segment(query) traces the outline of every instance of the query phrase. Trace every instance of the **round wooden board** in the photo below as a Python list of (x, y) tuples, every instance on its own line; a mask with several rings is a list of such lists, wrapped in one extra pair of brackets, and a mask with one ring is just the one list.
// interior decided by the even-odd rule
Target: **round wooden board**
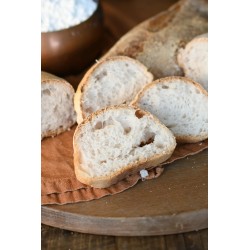
[(201, 153), (178, 160), (166, 166), (163, 174), (158, 178), (152, 180), (140, 182), (133, 187), (119, 194), (114, 195), (91, 201), (64, 205), (50, 205), (42, 206), (42, 223), (48, 225), (78, 232), (106, 235), (125, 236), (167, 235), (203, 229), (208, 227), (208, 150), (205, 150)]

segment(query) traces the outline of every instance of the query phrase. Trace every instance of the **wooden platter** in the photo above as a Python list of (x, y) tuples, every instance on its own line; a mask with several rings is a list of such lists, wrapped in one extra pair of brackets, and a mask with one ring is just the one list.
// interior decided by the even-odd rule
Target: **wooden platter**
[(42, 223), (48, 225), (78, 232), (106, 235), (127, 236), (165, 235), (192, 231), (207, 228), (208, 224), (208, 150), (201, 151), (201, 153), (178, 160), (166, 166), (163, 174), (158, 178), (147, 181), (140, 181), (138, 184), (122, 193), (87, 202), (82, 202), (64, 205), (52, 205), (42, 206)]
[[(132, 236), (165, 235), (186, 232), (207, 228), (208, 224), (208, 196), (208, 151), (205, 150), (201, 153), (178, 160), (166, 166), (163, 174), (158, 178), (151, 180), (137, 183), (135, 186), (121, 193), (88, 202), (82, 202), (64, 205), (50, 205), (42, 206), (42, 223), (47, 225), (79, 232), (94, 234), (121, 236)], [(143, 34), (155, 34), (159, 29), (163, 29), (166, 25), (171, 24), (168, 29), (173, 32), (174, 21), (182, 27), (186, 24), (187, 18), (190, 17), (191, 23), (202, 24), (196, 21), (205, 18), (206, 13), (198, 14), (196, 9), (202, 9), (204, 12), (204, 8), (195, 8), (194, 12), (190, 11), (195, 5), (189, 6), (182, 1), (165, 13), (166, 20), (161, 14), (143, 24), (140, 28), (150, 27), (150, 30), (143, 30)], [(135, 37), (129, 34), (133, 38), (129, 44), (123, 40), (127, 48), (117, 52), (130, 56), (126, 51), (134, 52), (137, 47), (141, 49), (141, 41), (137, 39), (138, 31), (133, 29), (131, 32), (135, 32)], [(84, 73), (84, 72), (76, 76), (69, 76), (65, 78), (76, 88)], [(186, 40), (190, 40), (190, 35), (195, 36), (194, 32), (204, 33), (206, 29), (206, 25), (202, 28), (198, 27), (196, 32), (192, 26), (192, 32), (186, 32)], [(117, 17), (114, 22), (110, 20), (110, 24), (116, 23), (111, 31), (116, 30), (120, 32), (121, 28), (117, 24)], [(115, 40), (119, 38), (121, 34), (119, 33)], [(206, 1), (196, 0), (197, 3)], [(184, 42), (182, 38), (179, 42)], [(188, 1), (190, 4), (194, 1)], [(197, 13), (200, 17), (197, 19)], [(159, 27), (156, 26), (158, 22)]]

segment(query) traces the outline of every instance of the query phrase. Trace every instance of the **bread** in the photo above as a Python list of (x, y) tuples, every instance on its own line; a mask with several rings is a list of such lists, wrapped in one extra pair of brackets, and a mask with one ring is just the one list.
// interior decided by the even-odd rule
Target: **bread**
[(42, 72), (41, 75), (41, 138), (57, 135), (70, 128), (76, 121), (76, 115), (74, 109), (73, 101), (74, 95), (74, 90), (72, 86), (68, 82), (63, 79), (45, 72)]
[(131, 102), (135, 96), (145, 85), (153, 80), (152, 73), (148, 72), (146, 67), (136, 60), (125, 56), (119, 56), (115, 57), (111, 57), (98, 62), (90, 68), (78, 86), (74, 100), (75, 105), (75, 109), (77, 113), (77, 121), (79, 125), (83, 120), (85, 118), (92, 113), (100, 109), (113, 105), (118, 105)]
[(201, 85), (185, 77), (167, 77), (165, 78), (159, 79), (148, 85), (138, 94), (132, 104), (140, 108), (148, 111), (152, 113), (174, 133), (177, 142), (182, 143), (192, 143), (202, 141), (208, 137), (208, 95)]
[(177, 63), (177, 58), (176, 58), (178, 50), (183, 47), (191, 40), (198, 35), (208, 32), (207, 11), (207, 1), (203, 0), (181, 0), (167, 10), (149, 19), (138, 25), (126, 34), (105, 54), (104, 58), (116, 55), (125, 55), (137, 59), (146, 66), (156, 79), (168, 76), (179, 75), (180, 77), (184, 73)]
[(186, 77), (190, 78), (199, 83), (207, 90), (208, 90), (208, 38), (207, 33), (205, 34), (197, 37), (192, 40), (183, 48), (179, 50), (177, 58), (179, 66), (182, 68)]
[(176, 145), (175, 139), (171, 131), (161, 123), (151, 114), (145, 111), (131, 107), (122, 105), (118, 107), (110, 107), (96, 112), (91, 115), (81, 124), (77, 127), (73, 137), (75, 173), (78, 180), (83, 183), (96, 188), (104, 188), (108, 187), (129, 175), (138, 172), (143, 169), (151, 168), (165, 161), (170, 157), (174, 150)]

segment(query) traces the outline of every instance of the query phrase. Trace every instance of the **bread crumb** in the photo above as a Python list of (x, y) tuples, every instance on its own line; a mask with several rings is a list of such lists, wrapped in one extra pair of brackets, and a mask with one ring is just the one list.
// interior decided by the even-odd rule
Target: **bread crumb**
[(146, 180), (144, 179), (149, 175), (147, 170), (144, 169), (140, 171), (140, 173), (142, 180)]

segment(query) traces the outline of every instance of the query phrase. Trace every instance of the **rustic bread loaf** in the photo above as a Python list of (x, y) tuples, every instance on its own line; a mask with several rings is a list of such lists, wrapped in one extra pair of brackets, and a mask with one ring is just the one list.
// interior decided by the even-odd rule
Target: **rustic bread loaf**
[(132, 103), (132, 104), (150, 112), (154, 115), (171, 130), (174, 134), (177, 142), (184, 143), (192, 143), (202, 141), (208, 137), (208, 95), (205, 89), (203, 89), (201, 85), (185, 77), (168, 77), (159, 79), (148, 85), (141, 91)]
[(74, 90), (72, 86), (68, 82), (63, 79), (48, 73), (42, 71), (41, 76), (41, 138), (58, 135), (60, 133), (70, 128), (76, 121), (76, 114), (75, 114), (73, 101), (74, 95)]
[(207, 32), (208, 28), (207, 15), (207, 0), (181, 0), (167, 10), (149, 19), (138, 25), (126, 34), (105, 54), (104, 58), (116, 55), (125, 55), (136, 59), (143, 63), (153, 74), (157, 78), (161, 78), (166, 76), (179, 75), (183, 75), (183, 72), (177, 63), (177, 53), (179, 49), (196, 36)]
[(182, 68), (186, 77), (190, 78), (199, 83), (207, 90), (208, 90), (208, 38), (207, 33), (199, 36), (190, 41), (185, 47), (179, 50), (177, 58), (179, 66)]
[(172, 132), (150, 113), (135, 108), (122, 105), (118, 107), (110, 107), (96, 112), (91, 115), (81, 124), (77, 127), (73, 138), (74, 154), (74, 163), (76, 176), (79, 181), (93, 187), (100, 188), (108, 187), (129, 175), (138, 171), (156, 166), (165, 161), (171, 156), (176, 146), (176, 142)]
[(145, 66), (136, 60), (125, 56), (118, 56), (105, 59), (98, 62), (90, 68), (78, 86), (74, 99), (75, 109), (77, 113), (77, 120), (78, 124), (82, 122), (82, 120), (92, 113), (100, 109), (113, 105), (118, 105), (131, 102), (135, 96), (146, 84), (150, 83), (153, 79), (152, 75)]

